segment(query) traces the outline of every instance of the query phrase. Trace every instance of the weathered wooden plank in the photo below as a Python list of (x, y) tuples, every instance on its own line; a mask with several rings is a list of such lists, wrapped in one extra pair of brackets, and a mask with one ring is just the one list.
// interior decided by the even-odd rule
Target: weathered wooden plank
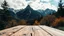
[(47, 33), (47, 32), (43, 30), (38, 26), (34, 26), (33, 30), (34, 29), (35, 36), (51, 36), (51, 35)]
[(64, 36), (64, 31), (63, 31), (56, 29), (46, 26), (42, 25), (43, 26), (38, 25), (40, 26), (18, 26), (8, 29), (7, 29), (0, 31), (0, 36)]
[[(46, 32), (39, 27), (37, 26), (28, 26), (24, 28), (12, 35), (13, 36), (52, 36)], [(18, 35), (18, 33), (19, 33), (19, 34)]]
[(32, 34), (34, 34), (32, 30), (32, 28), (33, 27), (27, 26), (24, 28), (12, 35), (10, 36), (35, 36)]
[(64, 36), (64, 30), (63, 32), (57, 29), (55, 29), (45, 26), (39, 26), (44, 29), (48, 32), (52, 34), (54, 36)]
[(26, 26), (17, 26), (12, 28), (11, 28), (0, 31), (0, 36), (8, 36), (12, 34), (18, 30)]

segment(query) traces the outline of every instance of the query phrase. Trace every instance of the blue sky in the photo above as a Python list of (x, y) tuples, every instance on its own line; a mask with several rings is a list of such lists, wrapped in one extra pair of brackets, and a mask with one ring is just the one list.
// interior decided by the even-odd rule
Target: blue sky
[[(57, 5), (58, 7), (59, 0), (6, 0), (11, 8), (14, 8), (15, 10), (19, 9), (23, 9), (29, 4), (34, 10), (38, 10), (39, 9), (44, 10), (48, 8), (50, 9), (57, 10)], [(0, 0), (0, 4), (1, 6), (1, 4), (3, 1), (4, 0)], [(64, 3), (64, 0), (63, 1)], [(1, 8), (2, 7), (0, 7), (0, 8)]]

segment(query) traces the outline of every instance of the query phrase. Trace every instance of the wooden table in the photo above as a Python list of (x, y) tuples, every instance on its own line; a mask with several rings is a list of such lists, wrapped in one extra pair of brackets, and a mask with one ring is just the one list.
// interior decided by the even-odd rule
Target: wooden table
[(24, 25), (21, 25), (14, 27), (0, 31), (0, 36), (64, 36), (64, 31), (59, 30), (54, 28), (43, 25), (35, 26), (28, 26)]

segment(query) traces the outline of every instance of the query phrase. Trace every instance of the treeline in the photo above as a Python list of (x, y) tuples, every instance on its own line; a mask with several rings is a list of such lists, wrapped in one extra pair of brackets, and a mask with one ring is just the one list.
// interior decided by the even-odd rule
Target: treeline
[(62, 17), (57, 18), (57, 17), (53, 15), (50, 15), (46, 16), (40, 19), (41, 20), (36, 19), (32, 20), (26, 20), (22, 19), (17, 22), (18, 21), (14, 20), (8, 21), (8, 26), (7, 24), (6, 28), (15, 26), (20, 25), (45, 25), (55, 27), (57, 27), (62, 26), (60, 27), (64, 26), (64, 18)]

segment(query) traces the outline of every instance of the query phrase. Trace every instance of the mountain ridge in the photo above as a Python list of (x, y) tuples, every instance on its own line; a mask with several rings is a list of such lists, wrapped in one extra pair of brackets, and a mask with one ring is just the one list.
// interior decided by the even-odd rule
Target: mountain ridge
[(41, 13), (38, 12), (34, 10), (29, 6), (31, 5), (29, 5), (23, 10), (21, 10), (15, 14), (17, 14), (17, 18), (18, 17), (21, 19), (37, 19), (41, 17), (42, 16)]

